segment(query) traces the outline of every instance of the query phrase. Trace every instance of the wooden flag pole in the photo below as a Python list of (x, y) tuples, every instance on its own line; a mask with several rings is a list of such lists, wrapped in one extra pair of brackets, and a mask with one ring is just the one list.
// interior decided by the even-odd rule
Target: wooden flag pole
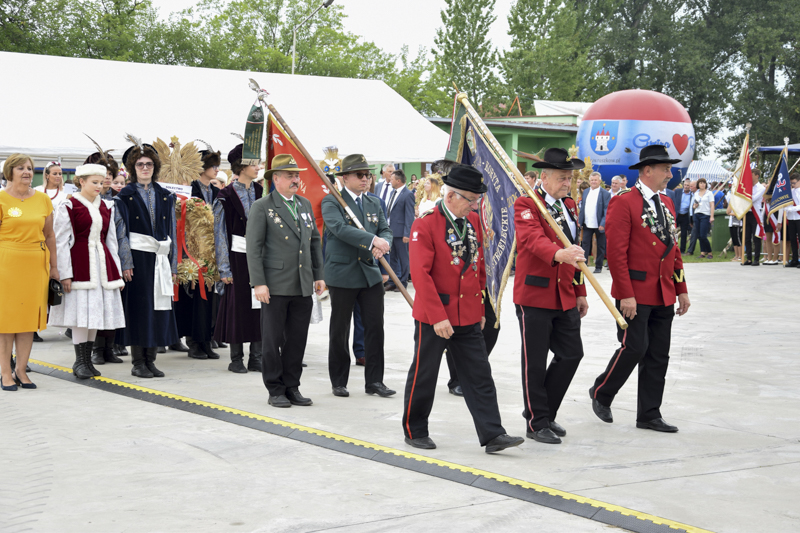
[[(517, 184), (533, 201), (547, 222), (554, 231), (565, 247), (572, 246), (571, 242), (563, 232), (560, 226), (552, 217), (537, 194), (533, 190), (513, 163), (469, 102), (465, 93), (459, 93), (456, 98), (464, 106), (474, 123), (489, 142), (495, 153), (512, 172), (512, 176)], [(584, 276), (591, 284), (616, 321), (619, 327), (624, 330), (629, 326), (591, 272), (585, 262), (578, 262), (578, 266)]]
[[(267, 103), (268, 109), (278, 121), (284, 130), (294, 142), (302, 154), (337, 201), (348, 214), (359, 229), (366, 231), (363, 226), (342, 197), (339, 191), (331, 182), (319, 166), (316, 160), (311, 156), (280, 114), (272, 104)], [(382, 257), (378, 260), (402, 294), (409, 305), (413, 308), (414, 301), (406, 289), (402, 284), (385, 259)]]

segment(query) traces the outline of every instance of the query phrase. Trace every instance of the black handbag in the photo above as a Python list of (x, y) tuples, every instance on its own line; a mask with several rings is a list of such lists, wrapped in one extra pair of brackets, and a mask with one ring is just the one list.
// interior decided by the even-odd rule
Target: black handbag
[(48, 305), (52, 307), (57, 306), (61, 304), (63, 300), (64, 289), (60, 281), (55, 279), (50, 279), (49, 282), (48, 301)]

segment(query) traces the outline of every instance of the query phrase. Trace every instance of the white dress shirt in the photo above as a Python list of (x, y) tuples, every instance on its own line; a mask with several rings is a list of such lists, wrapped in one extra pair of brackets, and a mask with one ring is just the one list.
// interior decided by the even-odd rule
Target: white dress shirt
[(765, 194), (766, 190), (766, 186), (760, 183), (756, 183), (758, 184), (754, 184), (752, 194), (753, 212), (763, 216), (764, 205), (763, 198)]
[(600, 186), (595, 189), (588, 189), (586, 199), (584, 206), (584, 223), (587, 228), (599, 228), (599, 222), (597, 218), (597, 204), (599, 197), (599, 192)]
[(800, 188), (792, 188), (792, 195), (795, 205), (785, 208), (787, 220), (800, 220)]

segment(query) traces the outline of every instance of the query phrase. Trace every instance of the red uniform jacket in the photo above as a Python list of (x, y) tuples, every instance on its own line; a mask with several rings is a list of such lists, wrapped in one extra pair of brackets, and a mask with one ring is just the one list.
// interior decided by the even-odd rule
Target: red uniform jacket
[(417, 220), (412, 224), (409, 250), (410, 256), (410, 269), (415, 289), (415, 296), (412, 316), (418, 321), (433, 325), (448, 318), (452, 326), (464, 326), (479, 323), (484, 314), (484, 307), (481, 293), (485, 286), (486, 277), (482, 242), (483, 236), (478, 215), (474, 212), (469, 214), (467, 219), (474, 229), (478, 240), (478, 253), (477, 270), (473, 270), (470, 265), (462, 275), (463, 263), (456, 265), (452, 264), (452, 249), (446, 241), (447, 229), (446, 217), (437, 208)]
[[(638, 304), (657, 306), (669, 306), (675, 303), (677, 295), (688, 292), (684, 277), (682, 258), (678, 247), (673, 243), (668, 247), (647, 227), (642, 226), (642, 216), (644, 199), (639, 189), (635, 187), (621, 193), (610, 202), (606, 219), (607, 253), (609, 269), (613, 280), (611, 294), (616, 299), (635, 297)], [(671, 200), (666, 195), (660, 195), (662, 204), (675, 218), (675, 211)]]
[[(568, 264), (554, 262), (555, 253), (564, 247), (531, 198), (521, 197), (516, 200), (514, 207), (517, 245), (517, 253), (514, 287), (514, 304), (545, 309), (558, 309), (565, 311), (576, 307), (576, 296), (586, 296), (586, 289), (581, 271)], [(563, 201), (568, 210), (575, 214), (576, 208), (574, 200), (566, 196)]]

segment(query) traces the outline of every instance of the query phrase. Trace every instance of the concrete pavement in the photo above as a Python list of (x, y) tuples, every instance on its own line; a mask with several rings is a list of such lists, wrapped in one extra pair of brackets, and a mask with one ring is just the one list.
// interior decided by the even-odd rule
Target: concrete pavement
[[(681, 427), (677, 435), (635, 429), (635, 375), (614, 402), (615, 424), (603, 424), (592, 413), (587, 390), (616, 348), (613, 319), (589, 288), (590, 312), (581, 325), (586, 354), (557, 418), (569, 433), (561, 446), (544, 445), (528, 439), (522, 447), (491, 456), (481, 451), (464, 401), (446, 393), (447, 370), (444, 364), (429, 430), (439, 449), (425, 453), (405, 446), (400, 425), (403, 387), (413, 348), (413, 326), (407, 304), (398, 293), (386, 294), (386, 384), (399, 392), (388, 400), (363, 394), (363, 369), (352, 366), (348, 399), (331, 395), (326, 362), (329, 305), (324, 323), (311, 326), (302, 391), (315, 402), (313, 407), (270, 408), (259, 374), (237, 375), (225, 371), (227, 350), (220, 361), (196, 361), (174, 352), (159, 356), (158, 365), (168, 377), (148, 380), (131, 377), (129, 363), (99, 367), (104, 377), (262, 415), (364, 441), (534, 483), (712, 531), (792, 531), (800, 529), (800, 403), (796, 313), (800, 287), (797, 269), (717, 263), (686, 265), (692, 305), (688, 315), (675, 319), (663, 413), (667, 421)], [(545, 531), (599, 531), (603, 524), (497, 494), (270, 435), (236, 425), (86, 387), (60, 379), (32, 374), (40, 390), (1, 394), (0, 403), (0, 509), (23, 509), (18, 514), (0, 512), (0, 530), (18, 531), (317, 531), (335, 528), (345, 531), (459, 530), (536, 527)], [(504, 425), (510, 434), (524, 435), (519, 363), (520, 339), (509, 284), (503, 303), (501, 334), (491, 359)], [(45, 343), (35, 345), (33, 358), (69, 368), (73, 357), (70, 341), (54, 330), (42, 332)], [(22, 502), (30, 492), (32, 505), (30, 515)], [(610, 289), (608, 272), (598, 278)]]

